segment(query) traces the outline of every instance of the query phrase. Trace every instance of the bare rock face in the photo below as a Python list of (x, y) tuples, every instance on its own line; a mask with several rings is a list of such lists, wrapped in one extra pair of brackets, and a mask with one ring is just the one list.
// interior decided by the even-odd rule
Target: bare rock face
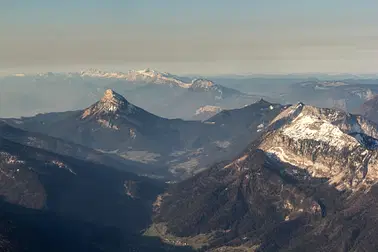
[[(300, 103), (290, 107), (284, 111), (271, 123), (270, 127), (273, 131), (269, 132), (258, 147), (263, 150), (274, 160), (278, 162), (287, 163), (308, 171), (312, 177), (321, 177), (330, 179), (330, 183), (335, 184), (340, 189), (355, 189), (360, 186), (370, 185), (375, 182), (378, 177), (377, 151), (378, 145), (376, 138), (378, 138), (377, 126), (373, 123), (359, 116), (352, 115), (335, 109), (324, 109), (308, 106)], [(298, 170), (294, 172), (299, 174)]]

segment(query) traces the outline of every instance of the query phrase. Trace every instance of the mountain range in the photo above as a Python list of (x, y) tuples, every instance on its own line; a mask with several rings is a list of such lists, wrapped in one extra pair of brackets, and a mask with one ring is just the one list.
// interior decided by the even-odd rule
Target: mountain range
[[(112, 89), (125, 96), (134, 104), (162, 117), (171, 118), (194, 119), (196, 110), (203, 106), (219, 106), (223, 109), (233, 109), (249, 104), (258, 100), (260, 96), (243, 93), (232, 88), (220, 85), (208, 79), (183, 77), (150, 69), (138, 70), (132, 70), (126, 73), (118, 72), (109, 72), (93, 69), (71, 73), (45, 73), (33, 75), (19, 74), (0, 78), (0, 83), (4, 91), (0, 96), (0, 117), (9, 117), (33, 115), (43, 112), (76, 110), (101, 98), (103, 92), (107, 89)], [(14, 104), (14, 100), (20, 101), (18, 105)]]
[(123, 79), (132, 82), (137, 82), (157, 84), (175, 86), (183, 88), (187, 88), (191, 87), (191, 80), (188, 78), (184, 78), (170, 74), (171, 73), (161, 72), (147, 68), (142, 70), (131, 70), (126, 73), (118, 72), (107, 72), (96, 69), (91, 69), (83, 71), (79, 73), (72, 73), (72, 75), (78, 74), (82, 77), (100, 78), (119, 79)]
[(377, 187), (378, 176), (377, 125), (362, 117), (349, 114), (339, 110), (318, 108), (300, 103), (288, 107), (269, 123), (261, 136), (254, 141), (239, 155), (232, 161), (220, 162), (192, 178), (172, 186), (156, 199), (154, 223), (147, 232), (178, 243), (196, 245), (207, 251), (376, 251), (378, 244), (373, 238), (376, 231)]
[(378, 93), (378, 85), (372, 79), (371, 83), (365, 80), (341, 80), (327, 81), (312, 80), (293, 84), (292, 84), (282, 97), (286, 101), (291, 103), (300, 101), (304, 101), (308, 104), (320, 107), (329, 108), (337, 108), (349, 112), (358, 113), (361, 106), (364, 102), (372, 98), (376, 94)]
[[(39, 114), (33, 117), (25, 117), (18, 119), (3, 119), (7, 124), (31, 132), (36, 132), (54, 137), (92, 149), (102, 153), (115, 155), (119, 159), (135, 161), (141, 163), (152, 164), (156, 167), (164, 167), (175, 176), (186, 176), (199, 171), (208, 165), (222, 158), (230, 158), (243, 149), (250, 139), (244, 137), (251, 137), (259, 133), (258, 125), (266, 123), (282, 110), (281, 106), (262, 101), (238, 110), (223, 111), (228, 115), (228, 120), (223, 120), (221, 115), (209, 121), (186, 121), (179, 119), (165, 119), (152, 114), (143, 109), (132, 104), (121, 95), (108, 88), (100, 100), (83, 110), (54, 113)], [(147, 170), (133, 170), (139, 174)], [(156, 173), (156, 169), (151, 168), (150, 173)], [(238, 122), (233, 120), (233, 113)], [(248, 116), (238, 116), (241, 113)], [(164, 171), (160, 172), (165, 175)]]
[[(146, 69), (137, 71), (133, 70), (124, 75), (124, 79), (131, 83), (132, 86), (138, 87), (131, 89), (124, 84), (119, 82), (106, 86), (109, 88), (116, 90), (120, 93), (126, 95), (131, 102), (140, 106), (155, 114), (170, 118), (196, 119), (195, 112), (203, 106), (217, 106), (223, 109), (231, 109), (241, 107), (257, 101), (261, 97), (251, 94), (246, 94), (232, 88), (219, 85), (210, 80), (202, 78), (197, 78), (191, 79), (183, 77), (179, 77), (168, 73), (162, 73), (154, 70)], [(147, 97), (150, 98), (142, 103), (140, 101)], [(140, 86), (141, 82), (145, 84)]]
[[(347, 78), (343, 79), (339, 76), (329, 76), (325, 78), (317, 78), (309, 76), (279, 76), (275, 77), (251, 76), (228, 76), (196, 77), (180, 76), (147, 68), (142, 70), (131, 70), (126, 72), (103, 71), (95, 69), (90, 69), (78, 72), (62, 73), (18, 74), (0, 77), (0, 84), (3, 90), (0, 94), (0, 117), (12, 117), (27, 116), (54, 111), (77, 110), (100, 99), (105, 89), (112, 89), (124, 96), (132, 103), (162, 117), (174, 119), (175, 118), (204, 120), (196, 116), (196, 111), (205, 106), (216, 106), (222, 109), (232, 109), (239, 108), (257, 101), (261, 98), (277, 103), (289, 104), (301, 101), (314, 106), (336, 108), (342, 109), (348, 112), (359, 113), (361, 105), (378, 93), (378, 82), (373, 76), (369, 79)], [(14, 103), (15, 99), (18, 103)]]
[[(296, 102), (292, 104), (270, 102), (261, 97), (245, 105), (226, 109), (227, 100), (234, 102), (255, 97), (203, 78), (184, 78), (148, 69), (123, 73), (112, 73), (93, 70), (79, 73), (38, 75), (41, 85), (50, 86), (42, 80), (63, 79), (73, 82), (88, 80), (88, 87), (93, 88), (91, 80), (103, 84), (92, 89), (95, 100), (83, 99), (87, 104), (72, 111), (41, 113), (32, 116), (4, 118), (0, 120), (0, 217), (0, 250), (7, 251), (200, 251), (206, 252), (275, 251), (378, 251), (378, 243), (374, 237), (377, 232), (378, 128), (375, 112), (376, 108), (375, 85), (354, 80), (342, 81), (324, 81), (314, 80), (290, 84), (290, 92), (281, 96), (283, 100), (293, 100), (301, 96), (311, 104)], [(167, 109), (196, 117), (196, 121), (162, 117), (132, 101), (133, 93), (148, 101), (151, 94), (164, 103)], [(201, 101), (213, 101), (210, 106), (188, 98), (201, 97)], [(358, 106), (362, 115), (346, 112)], [(51, 93), (52, 99), (68, 97), (58, 93)], [(336, 106), (334, 102), (339, 98), (344, 101), (343, 106)], [(168, 94), (174, 94), (173, 99), (166, 101)], [(182, 108), (191, 103), (187, 111)]]

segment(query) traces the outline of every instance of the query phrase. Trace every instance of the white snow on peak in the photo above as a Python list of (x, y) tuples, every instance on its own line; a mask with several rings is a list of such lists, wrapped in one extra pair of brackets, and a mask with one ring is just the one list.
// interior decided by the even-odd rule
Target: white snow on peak
[(112, 101), (121, 102), (125, 102), (125, 98), (111, 89), (107, 89), (104, 94), (104, 95), (101, 100), (104, 101)]
[(305, 115), (301, 113), (293, 122), (283, 129), (283, 134), (293, 139), (298, 140), (304, 140), (304, 139), (317, 141), (318, 142), (325, 142), (334, 147), (338, 149), (348, 147), (352, 144), (353, 147), (359, 144), (357, 140), (353, 137), (346, 134), (337, 127), (329, 122), (310, 115)]
[(351, 114), (335, 109), (319, 108), (299, 103), (289, 107), (278, 115), (271, 123), (270, 125), (276, 125), (279, 127), (283, 126), (281, 129), (282, 134), (287, 136), (295, 140), (314, 140), (320, 142), (327, 143), (331, 146), (335, 147), (339, 149), (346, 147), (357, 146), (360, 142), (356, 134), (364, 134), (371, 138), (378, 139), (378, 126), (360, 116)]
[(103, 78), (114, 79), (123, 79), (129, 81), (143, 81), (149, 83), (161, 84), (165, 84), (182, 87), (183, 88), (189, 88), (191, 85), (191, 83), (186, 83), (180, 80), (176, 77), (166, 72), (160, 72), (149, 68), (140, 70), (131, 70), (126, 73), (120, 72), (107, 72), (92, 68), (85, 71), (80, 72), (80, 76), (85, 77)]
[(144, 81), (153, 83), (158, 84), (167, 84), (184, 88), (189, 88), (191, 85), (191, 83), (186, 83), (178, 79), (178, 78), (171, 74), (166, 72), (161, 72), (147, 68), (148, 69), (138, 70), (132, 70), (128, 72), (128, 78), (126, 78), (130, 81)]
[[(55, 77), (53, 76), (70, 78), (73, 77), (94, 78), (113, 79), (124, 80), (132, 82), (140, 82), (173, 86), (187, 89), (191, 87), (206, 90), (212, 90), (217, 89), (221, 94), (222, 92), (221, 86), (217, 85), (213, 82), (209, 80), (200, 78), (191, 80), (186, 78), (180, 78), (179, 76), (173, 75), (167, 72), (162, 72), (148, 68), (140, 70), (131, 70), (127, 72), (111, 71), (105, 71), (94, 68), (90, 68), (79, 72), (59, 73), (55, 73), (49, 72), (45, 73), (41, 73), (36, 76), (41, 77)], [(12, 76), (19, 76), (17, 77), (28, 76), (21, 73), (19, 74), (15, 74)]]
[(149, 83), (160, 84), (164, 84), (186, 88), (194, 87), (197, 88), (208, 89), (213, 88), (217, 86), (212, 81), (205, 79), (195, 79), (189, 82), (182, 81), (178, 77), (167, 72), (161, 72), (148, 68), (140, 70), (131, 70), (126, 73), (120, 72), (107, 72), (92, 68), (85, 71), (79, 72), (82, 77), (108, 78), (123, 79), (130, 81), (141, 81)]
[(121, 95), (110, 89), (107, 89), (104, 94), (104, 95), (100, 101), (104, 109), (108, 110), (110, 112), (115, 112), (121, 108), (125, 107), (127, 108), (126, 113), (127, 111), (127, 114), (133, 113), (135, 110), (135, 106), (127, 102), (127, 100)]
[(148, 68), (140, 70), (132, 70), (129, 72), (137, 72), (137, 73), (151, 76), (158, 75), (163, 75), (168, 76), (172, 75), (166, 72), (159, 72), (159, 71)]
[(124, 97), (110, 89), (107, 89), (104, 94), (100, 101), (88, 108), (84, 111), (81, 117), (83, 119), (89, 116), (102, 113), (111, 113), (113, 114), (117, 112), (122, 112), (127, 114), (131, 114), (135, 112), (138, 108), (128, 102)]
[(120, 72), (107, 72), (92, 68), (84, 71), (81, 71), (80, 74), (83, 77), (89, 77), (102, 78), (106, 78), (123, 79), (127, 79), (127, 74)]

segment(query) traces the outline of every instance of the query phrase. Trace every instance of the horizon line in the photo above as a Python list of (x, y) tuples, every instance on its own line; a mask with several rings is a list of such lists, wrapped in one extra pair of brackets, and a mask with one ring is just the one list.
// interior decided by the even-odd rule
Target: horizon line
[(174, 72), (166, 71), (161, 71), (154, 68), (147, 67), (142, 69), (136, 69), (136, 68), (123, 71), (111, 70), (106, 70), (105, 68), (87, 67), (80, 70), (72, 71), (47, 71), (20, 71), (4, 72), (2, 73), (0, 69), (0, 76), (3, 77), (12, 76), (17, 77), (17, 75), (27, 75), (31, 76), (34, 75), (51, 73), (56, 74), (66, 74), (79, 73), (84, 71), (93, 70), (98, 70), (104, 72), (122, 73), (126, 73), (130, 71), (138, 71), (148, 69), (156, 71), (162, 73), (169, 73), (174, 75), (191, 76), (195, 75), (200, 76), (214, 76), (212, 77), (221, 76), (244, 76), (248, 77), (259, 76), (300, 76), (323, 75), (335, 75), (333, 76), (342, 75), (353, 75), (357, 77), (359, 76), (374, 75), (378, 76), (378, 72), (321, 72), (317, 71), (311, 72), (263, 72), (257, 73), (259, 72), (222, 73), (211, 73), (207, 74), (191, 73), (180, 73), (182, 71), (175, 71), (179, 73), (175, 74)]

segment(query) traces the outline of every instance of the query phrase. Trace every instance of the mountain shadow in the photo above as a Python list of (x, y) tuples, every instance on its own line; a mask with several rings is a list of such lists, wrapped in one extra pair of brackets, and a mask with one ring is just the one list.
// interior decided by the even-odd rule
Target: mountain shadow
[(194, 251), (189, 248), (181, 247), (177, 247), (159, 242), (161, 240), (130, 233), (123, 233), (117, 228), (102, 226), (78, 220), (74, 220), (48, 211), (26, 208), (6, 202), (4, 199), (0, 199), (0, 250), (6, 252), (40, 252), (47, 251), (64, 252), (71, 251), (106, 252), (130, 251), (147, 252), (154, 251), (161, 252), (170, 251), (185, 252)]

